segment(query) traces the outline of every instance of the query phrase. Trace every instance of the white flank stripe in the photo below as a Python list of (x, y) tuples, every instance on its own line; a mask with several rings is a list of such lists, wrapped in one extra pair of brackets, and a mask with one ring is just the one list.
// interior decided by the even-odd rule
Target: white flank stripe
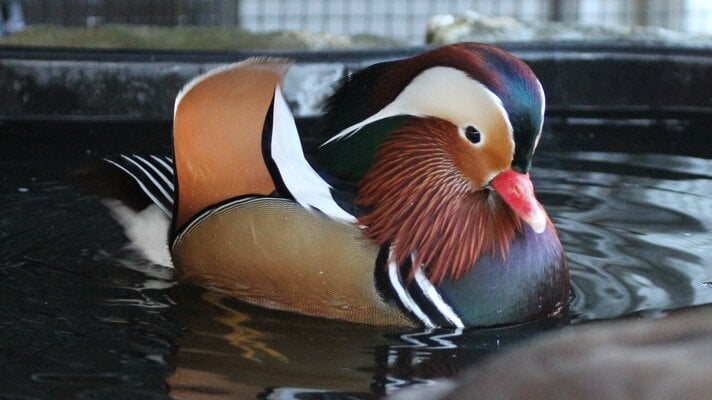
[(169, 195), (167, 191), (163, 187), (150, 173), (137, 162), (125, 155), (121, 156), (128, 161), (133, 164), (140, 170), (143, 172), (144, 176), (148, 178), (158, 189), (164, 197), (166, 199), (170, 202), (172, 202), (172, 195)]
[(172, 160), (170, 158), (166, 157), (161, 158), (155, 155), (151, 155), (151, 158), (164, 167), (170, 176), (171, 177), (170, 184), (170, 188), (174, 190), (172, 179), (174, 175), (172, 164)]
[(458, 328), (464, 328), (465, 325), (455, 312), (443, 299), (422, 271), (421, 267), (417, 267), (415, 274), (415, 280), (425, 295), (448, 321)]
[(213, 215), (218, 215), (227, 212), (234, 207), (243, 203), (248, 204), (254, 202), (258, 203), (266, 201), (273, 202), (279, 201), (290, 202), (292, 200), (277, 198), (269, 198), (269, 199), (258, 197), (247, 197), (229, 201), (214, 208), (211, 208), (190, 221), (183, 229), (179, 236), (183, 236), (190, 231), (196, 226), (203, 223), (206, 217)]
[(143, 191), (151, 200), (155, 205), (161, 209), (166, 215), (170, 216), (171, 214), (162, 204), (155, 196), (144, 184), (136, 175), (123, 166), (118, 163), (114, 161), (109, 159), (105, 159), (105, 161), (109, 162), (125, 172), (135, 180), (139, 186)]
[(349, 222), (356, 222), (355, 218), (340, 207), (334, 200), (331, 194), (331, 188), (311, 166), (307, 161), (304, 155), (295, 122), (278, 85), (275, 94), (273, 113), (272, 140), (271, 144), (272, 158), (275, 162), (285, 185), (297, 202), (307, 209), (317, 209), (332, 218)]
[[(166, 187), (173, 191), (174, 187), (172, 181), (166, 177), (164, 173), (157, 168), (154, 164), (142, 157), (138, 155), (133, 155), (133, 157), (137, 159), (150, 168), (164, 181)], [(159, 158), (152, 156), (155, 159), (160, 161), (157, 162), (161, 162)]]
[(422, 321), (426, 328), (434, 328), (435, 326), (428, 316), (424, 313), (407, 291), (402, 284), (399, 274), (399, 269), (394, 260), (388, 263), (388, 275), (392, 286), (399, 298), (402, 304), (417, 316)]

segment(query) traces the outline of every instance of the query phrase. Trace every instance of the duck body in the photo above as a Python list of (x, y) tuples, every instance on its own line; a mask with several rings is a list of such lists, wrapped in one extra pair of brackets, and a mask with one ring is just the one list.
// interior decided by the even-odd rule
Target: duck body
[[(379, 247), (363, 236), (356, 226), (335, 222), (322, 215), (310, 211), (287, 199), (264, 197), (248, 197), (229, 202), (209, 210), (179, 233), (171, 248), (174, 262), (185, 280), (212, 288), (258, 306), (316, 316), (371, 324), (405, 326), (419, 324), (427, 327), (444, 326), (488, 326), (512, 324), (520, 321), (522, 314), (534, 319), (547, 316), (565, 304), (568, 274), (560, 269), (564, 262), (564, 254), (551, 227), (538, 235), (528, 228), (512, 242), (507, 259), (485, 257), (459, 279), (446, 279), (437, 286), (424, 282), (421, 275), (409, 280), (410, 263), (399, 267), (388, 263), (388, 249)], [(558, 288), (559, 292), (552, 296), (552, 288)], [(227, 237), (236, 238), (232, 240), (220, 240)]]
[(468, 43), (442, 47), (409, 59), (374, 65), (347, 78), (331, 99), (322, 122), (329, 139), (308, 158), (303, 152), (296, 125), (279, 86), (290, 62), (280, 59), (253, 59), (211, 71), (191, 81), (176, 99), (173, 162), (158, 165), (156, 157), (126, 157), (114, 163), (129, 173), (172, 220), (168, 238), (172, 261), (181, 279), (220, 291), (257, 306), (315, 316), (383, 326), (465, 327), (513, 324), (556, 314), (568, 303), (569, 277), (564, 253), (552, 223), (536, 199), (527, 174), (541, 129), (544, 95), (534, 75), (521, 61), (491, 46)]
[(458, 279), (447, 279), (438, 286), (439, 292), (463, 318), (463, 322), (468, 326), (496, 326), (512, 324), (523, 321), (522, 316), (530, 316), (526, 320), (534, 320), (558, 313), (567, 305), (569, 293), (569, 276), (566, 267), (565, 255), (553, 227), (549, 225), (543, 233), (536, 233), (526, 225), (524, 231), (511, 242), (507, 259), (481, 258), (471, 270)]

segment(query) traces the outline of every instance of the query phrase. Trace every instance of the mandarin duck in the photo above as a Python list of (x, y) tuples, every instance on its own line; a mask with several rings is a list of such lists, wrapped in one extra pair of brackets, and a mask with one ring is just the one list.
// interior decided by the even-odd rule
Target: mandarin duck
[(379, 63), (349, 75), (327, 102), (321, 124), (326, 140), (306, 156), (293, 118), (282, 91), (282, 81), (291, 61), (277, 58), (255, 58), (209, 71), (189, 82), (176, 97), (174, 114), (173, 157), (127, 156), (109, 161), (128, 173), (170, 219), (168, 238), (171, 259), (181, 279), (219, 291), (254, 305), (312, 316), (385, 326), (463, 327), (513, 324), (558, 314), (569, 300), (569, 272), (556, 230), (536, 197), (528, 173), (542, 130), (545, 100), (542, 86), (526, 63), (497, 48), (479, 43), (460, 43), (431, 50), (407, 59)]

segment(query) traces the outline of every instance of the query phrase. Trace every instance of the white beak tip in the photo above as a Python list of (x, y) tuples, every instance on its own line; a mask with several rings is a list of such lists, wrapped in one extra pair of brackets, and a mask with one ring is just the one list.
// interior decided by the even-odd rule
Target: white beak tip
[(547, 224), (547, 218), (545, 212), (541, 208), (540, 204), (538, 209), (537, 207), (530, 217), (525, 220), (531, 227), (535, 233), (539, 234), (545, 231)]

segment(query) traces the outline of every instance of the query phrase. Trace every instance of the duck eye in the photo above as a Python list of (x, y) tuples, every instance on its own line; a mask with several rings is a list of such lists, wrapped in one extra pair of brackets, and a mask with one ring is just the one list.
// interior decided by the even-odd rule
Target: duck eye
[(477, 129), (472, 126), (467, 126), (465, 129), (465, 137), (471, 142), (475, 144), (480, 142), (481, 138), (481, 134), (480, 133)]

